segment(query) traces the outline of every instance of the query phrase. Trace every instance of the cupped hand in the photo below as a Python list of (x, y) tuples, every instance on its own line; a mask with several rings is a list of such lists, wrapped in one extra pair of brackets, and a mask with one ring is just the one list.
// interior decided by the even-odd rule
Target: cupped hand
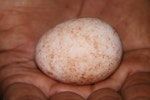
[[(82, 0), (68, 0), (64, 1), (60, 0), (20, 0), (22, 1), (14, 0), (15, 1), (7, 0), (0, 0), (0, 67), (0, 90), (5, 100), (15, 100), (19, 99), (24, 100), (29, 99), (34, 100), (45, 100), (49, 99), (54, 100), (64, 99), (67, 97), (76, 100), (81, 100), (85, 99), (92, 100), (104, 99), (119, 100), (123, 99), (130, 100), (137, 100), (137, 98), (142, 98), (146, 99), (150, 98), (149, 93), (150, 95), (150, 37), (150, 29), (149, 28), (150, 24), (149, 19), (150, 21), (150, 2), (147, 0), (134, 0), (130, 1), (118, 0), (98, 0)], [(66, 20), (81, 17), (96, 17), (101, 19), (105, 21), (114, 27), (117, 31), (121, 39), (123, 45), (124, 53), (122, 60), (119, 67), (110, 77), (105, 80), (91, 85), (87, 85), (81, 86), (65, 84), (54, 80), (47, 76), (39, 70), (34, 59), (34, 55), (35, 47), (41, 35), (49, 29), (62, 22)]]

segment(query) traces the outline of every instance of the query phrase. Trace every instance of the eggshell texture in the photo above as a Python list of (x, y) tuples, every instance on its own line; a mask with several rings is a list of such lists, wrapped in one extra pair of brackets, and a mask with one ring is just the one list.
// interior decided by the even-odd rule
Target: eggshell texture
[(112, 27), (106, 23), (98, 19), (94, 18), (81, 18), (77, 19), (73, 19), (62, 23), (51, 29), (45, 34), (42, 36), (37, 45), (36, 50), (36, 61), (40, 69), (46, 74), (52, 78), (59, 81), (66, 83), (81, 85), (90, 84), (103, 80), (113, 73), (115, 71), (119, 64), (122, 56), (122, 49), (121, 42), (118, 35)]

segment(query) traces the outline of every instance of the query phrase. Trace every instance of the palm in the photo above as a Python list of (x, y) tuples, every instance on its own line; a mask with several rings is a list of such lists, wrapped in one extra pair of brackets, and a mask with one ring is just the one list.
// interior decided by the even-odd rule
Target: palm
[[(1, 38), (2, 42), (0, 50), (3, 51), (0, 59), (2, 63), (1, 62), (1, 66), (4, 66), (1, 71), (1, 76), (0, 81), (3, 91), (9, 85), (13, 83), (19, 82), (24, 83), (31, 84), (37, 87), (48, 97), (58, 92), (65, 91), (71, 91), (76, 93), (86, 98), (94, 91), (99, 89), (106, 88), (110, 88), (117, 91), (121, 90), (121, 88), (127, 77), (137, 72), (149, 72), (150, 68), (148, 67), (147, 58), (143, 61), (141, 58), (139, 61), (133, 60), (142, 57), (137, 55), (148, 55), (149, 53), (148, 49), (144, 49), (141, 54), (141, 50), (135, 50), (141, 48), (149, 46), (148, 37), (143, 37), (131, 35), (127, 40), (124, 34), (129, 34), (134, 33), (134, 29), (139, 27), (139, 26), (131, 22), (135, 17), (134, 15), (130, 16), (126, 16), (132, 13), (127, 11), (132, 9), (128, 6), (131, 2), (125, 4), (122, 9), (117, 10), (123, 6), (121, 5), (116, 7), (113, 7), (117, 5), (117, 2), (103, 2), (93, 3), (95, 2), (84, 2), (84, 6), (81, 8), (82, 2), (78, 1), (68, 1), (67, 3), (63, 2), (55, 2), (48, 0), (44, 2), (42, 0), (38, 0), (38, 3), (33, 3), (33, 5), (29, 4), (32, 2), (28, 2), (22, 3), (17, 1), (15, 2), (11, 2), (2, 4), (1, 11), (2, 11), (0, 27), (2, 34)], [(82, 86), (78, 86), (70, 85), (58, 82), (48, 77), (41, 72), (36, 65), (34, 58), (34, 50), (37, 42), (41, 35), (49, 29), (53, 27), (57, 24), (65, 20), (73, 18), (77, 18), (78, 17), (98, 17), (106, 21), (110, 24), (115, 27), (119, 34), (122, 40), (123, 45), (125, 52), (124, 57), (122, 61), (118, 70), (114, 74), (104, 81), (97, 83), (93, 85)], [(130, 43), (133, 39), (141, 40), (145, 45), (141, 44), (137, 41)], [(97, 8), (90, 8), (88, 5), (90, 4)], [(9, 58), (6, 61), (1, 59), (7, 57)], [(148, 29), (147, 22), (144, 27), (144, 28)], [(139, 7), (147, 6), (142, 1), (143, 5)], [(135, 71), (130, 67), (134, 65)], [(121, 15), (123, 9), (125, 15)], [(139, 19), (136, 19), (134, 21), (138, 23)], [(125, 24), (129, 24), (128, 28)], [(142, 65), (146, 68), (141, 68)], [(142, 64), (138, 62), (141, 60)], [(133, 48), (136, 52), (132, 51)], [(122, 4), (120, 0), (119, 4)], [(7, 75), (2, 73), (8, 73)], [(98, 4), (102, 6), (98, 6)], [(133, 29), (129, 29), (132, 27)], [(149, 30), (145, 30), (148, 32)], [(145, 21), (146, 21), (146, 16)]]

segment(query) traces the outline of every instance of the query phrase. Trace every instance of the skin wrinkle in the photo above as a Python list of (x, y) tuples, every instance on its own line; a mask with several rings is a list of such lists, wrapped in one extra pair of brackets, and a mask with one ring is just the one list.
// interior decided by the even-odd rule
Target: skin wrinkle
[(82, 2), (79, 10), (76, 16), (76, 17), (80, 17), (81, 13), (82, 13), (85, 2), (85, 0), (82, 0)]
[[(82, 14), (81, 12), (80, 17), (84, 17), (82, 16), (87, 17), (96, 17), (93, 15), (102, 15), (100, 14), (104, 11), (105, 5), (106, 7), (109, 2), (109, 0), (102, 0), (102, 2), (101, 2), (97, 0), (94, 1), (96, 2), (93, 2), (93, 0), (85, 0), (84, 3), (84, 5), (82, 6), (84, 6), (82, 10)], [(91, 7), (89, 11), (88, 7)], [(99, 9), (97, 11), (94, 9)], [(97, 4), (96, 1), (99, 2)]]
[[(0, 2), (4, 3), (2, 4), (4, 5), (0, 7), (7, 9), (11, 9), (17, 7), (27, 7), (31, 8), (29, 7), (36, 8), (34, 7), (38, 8), (42, 6), (43, 7), (44, 7), (49, 5), (49, 1), (47, 2), (41, 2), (43, 3), (39, 2), (42, 0), (29, 0), (31, 1), (27, 0), (29, 1), (25, 0), (19, 1), (15, 0), (15, 2), (13, 1), (5, 0), (5, 2), (1, 1)], [(11, 6), (7, 6), (10, 5), (11, 2)], [(35, 1), (36, 1), (36, 2), (35, 3)]]
[[(19, 61), (18, 62), (14, 62), (14, 63), (9, 63), (10, 64), (4, 65), (0, 67), (0, 70), (2, 70), (2, 68), (4, 68), (9, 66), (12, 66), (12, 65), (19, 65), (20, 64), (20, 66), (22, 66), (22, 67), (27, 67), (27, 68), (35, 68), (35, 67), (32, 67), (32, 65), (34, 66), (35, 64), (31, 64), (29, 63), (30, 61), (31, 63), (33, 62), (33, 60), (28, 60), (28, 61), (21, 61), (21, 62)], [(29, 63), (29, 64), (28, 63)], [(30, 67), (29, 66), (30, 66)]]
[[(0, 66), (1, 66), (0, 69), (2, 67), (3, 69), (4, 66), (8, 66), (12, 64), (12, 65), (16, 63), (24, 63), (30, 61), (35, 61), (33, 59), (28, 57), (29, 56), (23, 55), (19, 55), (23, 52), (17, 52), (17, 53), (13, 51), (10, 51), (10, 50), (6, 52), (1, 52), (0, 55), (1, 57), (5, 56), (6, 57), (7, 56), (8, 57), (7, 60), (6, 60), (2, 58), (0, 58), (0, 63), (1, 61)], [(24, 56), (24, 58), (21, 58), (19, 57)], [(14, 56), (12, 59), (11, 56)], [(5, 62), (5, 63), (4, 64), (4, 62)]]
[[(26, 14), (24, 14), (15, 10), (7, 10), (7, 12), (6, 10), (4, 14), (3, 12), (3, 16), (1, 20), (0, 25), (3, 31), (4, 30), (9, 30), (13, 29), (13, 28), (18, 26), (21, 25), (27, 25), (30, 23), (27, 23), (27, 18), (25, 18), (26, 16)], [(15, 23), (14, 21), (15, 19)]]
[[(32, 40), (32, 37), (29, 38), (25, 36), (23, 35), (18, 36), (16, 37), (16, 35), (11, 35), (11, 34), (7, 37), (2, 37), (4, 38), (8, 39), (6, 38), (13, 38), (9, 40), (11, 41), (4, 42), (3, 40), (2, 45), (2, 46), (1, 50), (5, 51), (3, 50), (9, 51), (11, 52), (7, 52), (11, 54), (9, 55), (5, 52), (2, 53), (1, 51), (1, 56), (5, 56), (3, 55), (10, 56), (16, 56), (14, 55), (18, 56), (19, 59), (19, 54), (21, 54), (20, 57), (22, 56), (22, 59), (33, 59), (30, 57), (28, 57), (32, 55), (25, 55), (28, 53), (32, 53), (33, 51), (33, 50), (28, 48), (22, 49), (23, 48), (26, 46), (26, 43)], [(31, 42), (32, 43), (28, 43), (28, 47), (32, 46), (35, 44)], [(9, 34), (3, 34), (4, 36)], [(26, 40), (25, 41), (26, 38), (28, 39)], [(16, 45), (13, 44), (16, 43)], [(21, 39), (24, 38), (25, 38), (25, 39)], [(16, 38), (14, 38), (15, 36)], [(9, 46), (10, 45), (12, 46)]]

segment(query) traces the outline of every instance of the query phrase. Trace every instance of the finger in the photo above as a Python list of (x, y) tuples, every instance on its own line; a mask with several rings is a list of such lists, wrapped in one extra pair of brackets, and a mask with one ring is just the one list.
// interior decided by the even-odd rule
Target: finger
[(111, 89), (105, 88), (104, 89), (100, 89), (91, 94), (88, 98), (88, 100), (122, 100), (121, 96), (115, 91)]
[(6, 88), (12, 84), (20, 82), (18, 83), (24, 83), (31, 84), (37, 87), (48, 97), (52, 94), (50, 94), (51, 88), (56, 82), (45, 75), (38, 70), (33, 68), (34, 69), (30, 68), (26, 68), (26, 66), (24, 63), (25, 66), (22, 66), (20, 62), (20, 64), (16, 63), (18, 64), (10, 64), (10, 65), (5, 67), (1, 69), (0, 70), (0, 91), (3, 92)]
[(59, 93), (58, 93), (52, 96), (50, 100), (86, 100), (81, 96), (72, 92), (61, 92)]
[(36, 87), (32, 85), (23, 83), (16, 83), (11, 85), (6, 89), (5, 93), (4, 91), (3, 99), (6, 100), (47, 100), (46, 96)]
[(134, 74), (127, 79), (121, 90), (122, 95), (125, 100), (150, 100), (150, 73), (138, 73)]
[(69, 91), (77, 94), (83, 96), (81, 97), (87, 98), (91, 93), (91, 87), (89, 85), (81, 86), (83, 85), (80, 86), (76, 85), (72, 85), (60, 83), (58, 84), (56, 84), (52, 87), (50, 93), (51, 91), (50, 95), (51, 94), (50, 96), (56, 94), (57, 93), (66, 92), (64, 91)]

